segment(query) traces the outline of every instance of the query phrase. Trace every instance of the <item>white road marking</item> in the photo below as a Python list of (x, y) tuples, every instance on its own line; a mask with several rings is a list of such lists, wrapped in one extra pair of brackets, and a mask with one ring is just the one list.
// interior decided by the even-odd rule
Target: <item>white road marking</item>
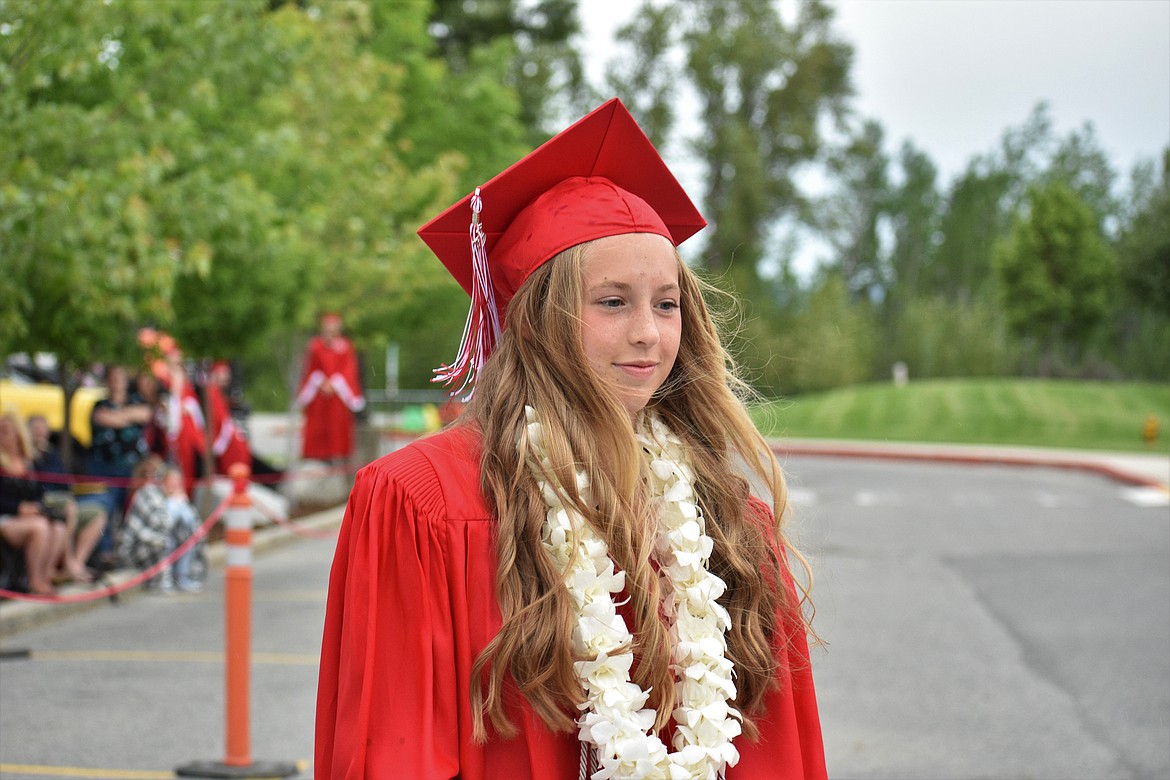
[(788, 493), (789, 501), (793, 504), (799, 506), (812, 506), (817, 504), (817, 496), (815, 492), (807, 489), (790, 487)]
[(1120, 493), (1123, 499), (1138, 506), (1149, 508), (1170, 506), (1170, 490), (1157, 487), (1131, 487), (1122, 489)]

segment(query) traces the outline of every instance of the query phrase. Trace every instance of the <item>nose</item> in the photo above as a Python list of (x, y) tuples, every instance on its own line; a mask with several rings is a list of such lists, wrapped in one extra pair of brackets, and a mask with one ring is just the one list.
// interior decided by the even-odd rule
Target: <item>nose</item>
[(659, 324), (652, 306), (648, 304), (640, 304), (633, 309), (629, 336), (631, 343), (639, 345), (650, 346), (657, 344), (660, 339)]

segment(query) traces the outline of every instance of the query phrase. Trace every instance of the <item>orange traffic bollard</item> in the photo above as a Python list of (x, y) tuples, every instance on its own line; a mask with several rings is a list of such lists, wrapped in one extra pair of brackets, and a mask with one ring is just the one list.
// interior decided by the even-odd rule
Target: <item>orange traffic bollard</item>
[(196, 762), (177, 768), (175, 773), (181, 776), (213, 778), (236, 778), (289, 777), (299, 773), (295, 764), (266, 762), (258, 764), (252, 761), (250, 746), (250, 690), (252, 571), (252, 535), (253, 507), (248, 491), (250, 471), (245, 464), (235, 464), (229, 470), (233, 485), (224, 514), (225, 540), (225, 711), (226, 750), (223, 762)]
[(252, 504), (247, 492), (248, 468), (243, 463), (232, 466), (233, 492), (224, 515), (226, 552), (225, 565), (226, 646), (225, 651), (226, 752), (224, 763), (230, 766), (246, 766), (252, 763), (250, 752), (250, 680), (252, 573)]

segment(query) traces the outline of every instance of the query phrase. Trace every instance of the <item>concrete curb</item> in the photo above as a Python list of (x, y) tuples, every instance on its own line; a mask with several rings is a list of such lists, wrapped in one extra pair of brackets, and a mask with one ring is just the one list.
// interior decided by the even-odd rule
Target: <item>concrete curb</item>
[(1089, 472), (1124, 484), (1170, 491), (1170, 479), (1162, 474), (1170, 474), (1170, 455), (1139, 455), (1057, 450), (1046, 452), (1030, 448), (967, 447), (948, 445), (911, 444), (875, 442), (846, 442), (803, 440), (798, 441), (772, 440), (770, 444), (779, 459), (789, 455), (938, 462), (945, 463), (1067, 469)]
[[(0, 602), (0, 637), (6, 637), (30, 628), (52, 622), (92, 609), (142, 595), (146, 591), (140, 586), (128, 589), (110, 597), (81, 602), (51, 603), (11, 600)], [(275, 523), (258, 529), (253, 533), (253, 551), (257, 554), (278, 548), (300, 538), (297, 534)], [(319, 531), (339, 527), (344, 513), (344, 505), (339, 505), (292, 521), (296, 526)], [(212, 568), (222, 568), (225, 555), (225, 546), (222, 540), (208, 544), (207, 553), (208, 565)], [(139, 574), (136, 570), (120, 569), (106, 574), (101, 585), (117, 587)], [(62, 589), (62, 595), (84, 593), (90, 588), (72, 585)]]

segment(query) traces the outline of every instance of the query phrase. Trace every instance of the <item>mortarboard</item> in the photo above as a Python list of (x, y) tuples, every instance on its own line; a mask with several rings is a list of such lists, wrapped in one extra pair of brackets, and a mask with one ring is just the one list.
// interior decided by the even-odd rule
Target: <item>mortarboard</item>
[(474, 382), (474, 373), (493, 349), (508, 302), (530, 273), (561, 251), (587, 241), (608, 236), (644, 232), (661, 234), (677, 246), (704, 227), (706, 222), (624, 105), (612, 98), (419, 228), (419, 235), (473, 299), (459, 354), (454, 364), (437, 370), (436, 381), (460, 385), (457, 394)]

